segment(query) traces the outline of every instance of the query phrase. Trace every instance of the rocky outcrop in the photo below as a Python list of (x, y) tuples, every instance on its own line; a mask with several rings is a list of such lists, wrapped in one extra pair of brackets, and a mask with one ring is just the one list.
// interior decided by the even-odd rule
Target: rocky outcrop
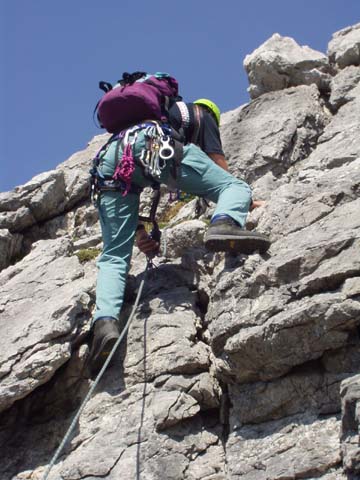
[(282, 91), (265, 94), (241, 109), (227, 129), (223, 133), (225, 152), (230, 163), (232, 170), (239, 176), (252, 184), (261, 182), (264, 186), (259, 193), (263, 196), (268, 194), (272, 187), (278, 188), (278, 182), (290, 167), (308, 156), (317, 144), (317, 140), (331, 118), (328, 111), (323, 106), (318, 89), (313, 85), (287, 89)]
[[(43, 173), (35, 177), (24, 185), (17, 187), (11, 192), (0, 193), (0, 229), (5, 232), (1, 237), (1, 242), (6, 242), (3, 252), (0, 257), (0, 269), (7, 267), (14, 259), (29, 253), (32, 243), (41, 239), (60, 237), (70, 233), (75, 237), (79, 234), (76, 227), (81, 223), (83, 228), (87, 225), (78, 218), (74, 218), (82, 203), (88, 201), (89, 193), (89, 170), (91, 166), (91, 160), (109, 135), (100, 135), (92, 140), (87, 149), (74, 155), (55, 170)], [(92, 214), (93, 220), (92, 225), (98, 219)], [(97, 233), (100, 229), (96, 228)]]
[(342, 413), (343, 412), (341, 427), (342, 451), (345, 470), (352, 472), (359, 472), (360, 468), (359, 434), (359, 413), (360, 391), (360, 375), (354, 375), (343, 382), (341, 386)]
[(360, 65), (360, 23), (343, 29), (335, 33), (334, 34), (328, 46), (328, 54), (330, 62), (334, 63), (341, 69), (351, 65)]
[(330, 105), (335, 112), (338, 108), (350, 101), (355, 100), (358, 95), (360, 76), (360, 67), (352, 66), (347, 67), (342, 70), (332, 79), (331, 84), (331, 94), (329, 100)]
[(93, 279), (87, 274), (76, 256), (71, 256), (71, 242), (65, 238), (52, 241), (40, 241), (34, 245), (30, 254), (25, 257), (23, 261), (5, 270), (0, 274), (1, 296), (0, 310), (1, 314), (1, 332), (3, 345), (7, 347), (0, 350), (0, 411), (7, 409), (16, 401), (24, 397), (51, 378), (58, 369), (70, 359), (72, 342), (79, 339), (84, 322), (89, 316), (90, 293), (93, 288)]
[[(255, 198), (266, 200), (266, 205), (251, 212), (247, 226), (271, 234), (272, 246), (265, 255), (235, 256), (207, 252), (201, 243), (213, 206), (200, 208), (195, 199), (173, 209), (165, 193), (160, 207), (161, 219), (166, 219), (162, 250), (146, 280), (141, 302), (123, 344), (82, 413), (78, 424), (48, 480), (112, 479), (177, 480), (279, 480), (294, 478), (330, 480), (352, 480), (359, 478), (360, 324), (360, 99), (357, 42), (359, 28), (357, 24), (333, 35), (327, 56), (276, 35), (245, 59), (253, 101), (222, 116), (222, 136), (231, 171), (251, 183)], [(0, 442), (1, 448), (0, 477), (5, 480), (40, 479), (91, 383), (86, 364), (96, 279), (96, 258), (102, 243), (95, 209), (87, 200), (88, 161), (106, 138), (102, 135), (57, 168), (0, 197), (1, 290), (0, 303)], [(135, 247), (121, 323), (126, 322), (143, 276), (145, 258)], [(145, 195), (141, 209), (149, 210), (149, 195)]]
[(246, 56), (244, 62), (244, 67), (248, 75), (250, 85), (248, 90), (251, 98), (254, 99), (265, 93), (294, 86), (315, 84), (321, 92), (329, 89), (330, 74), (329, 61), (326, 55), (312, 49), (307, 46), (300, 46), (291, 38), (282, 36), (278, 34), (274, 34), (273, 36), (251, 54)]

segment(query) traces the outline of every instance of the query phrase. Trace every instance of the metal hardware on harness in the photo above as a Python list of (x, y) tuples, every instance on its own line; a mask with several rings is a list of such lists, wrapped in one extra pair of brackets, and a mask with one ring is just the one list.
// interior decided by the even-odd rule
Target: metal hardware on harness
[(175, 151), (173, 145), (174, 141), (157, 122), (155, 122), (144, 130), (145, 139), (145, 147), (141, 152), (139, 162), (144, 169), (145, 175), (152, 178), (157, 181), (159, 181), (161, 176), (162, 171), (166, 166), (166, 162), (174, 158)]
[(128, 129), (125, 134), (123, 141), (124, 146), (128, 145), (126, 144), (134, 145), (136, 141), (139, 129), (137, 125), (136, 125), (133, 127)]
[(171, 144), (172, 139), (168, 136), (167, 135), (162, 138), (161, 142), (161, 146), (159, 151), (159, 155), (163, 160), (167, 160), (171, 159), (174, 155), (174, 149), (172, 145)]

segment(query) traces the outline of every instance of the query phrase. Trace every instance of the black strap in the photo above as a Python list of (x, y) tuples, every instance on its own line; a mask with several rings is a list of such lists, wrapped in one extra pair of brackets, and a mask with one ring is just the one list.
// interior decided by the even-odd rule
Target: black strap
[(156, 213), (160, 198), (161, 197), (160, 184), (154, 183), (152, 186), (153, 190), (152, 203), (150, 211), (149, 217), (139, 216), (139, 221), (146, 222), (150, 222), (154, 225), (150, 233), (151, 238), (156, 241), (160, 243), (161, 236), (161, 232), (158, 224), (156, 220)]
[(156, 212), (159, 202), (161, 196), (160, 185), (159, 183), (153, 185), (153, 192), (152, 205), (150, 210), (150, 214), (149, 216), (151, 221), (154, 222), (155, 220)]
[(121, 80), (117, 81), (123, 86), (126, 85), (130, 85), (132, 84), (141, 78), (144, 78), (142, 77), (146, 76), (146, 72), (142, 72), (139, 71), (131, 73), (125, 72), (124, 72)]
[[(107, 93), (113, 89), (112, 84), (108, 82), (100, 81), (99, 84), (99, 88), (105, 92), (106, 93)], [(99, 128), (104, 128), (103, 126), (100, 122), (98, 115), (96, 116), (98, 123), (97, 123), (95, 119), (95, 115), (97, 111), (100, 101), (101, 100), (99, 100), (96, 105), (93, 112), (93, 121), (96, 127)]]
[[(118, 191), (122, 192), (126, 190), (126, 183), (121, 180), (114, 180), (111, 178), (105, 178), (97, 177), (97, 183), (96, 187), (100, 192), (105, 191)], [(132, 183), (128, 193), (137, 194), (138, 196), (142, 192), (143, 188), (137, 185)]]
[(171, 171), (171, 175), (176, 181), (178, 174), (178, 170), (180, 166), (183, 159), (183, 143), (178, 141), (174, 139), (173, 142), (174, 153), (174, 157), (172, 159), (172, 163), (170, 171)]
[(95, 119), (95, 115), (97, 111), (100, 101), (101, 100), (99, 100), (96, 105), (93, 112), (93, 121), (96, 127), (99, 128), (103, 128), (103, 127), (100, 122), (99, 119), (98, 114), (96, 117), (98, 121), (98, 124)]
[(194, 125), (191, 137), (191, 143), (198, 145), (199, 143), (199, 139), (200, 127), (203, 114), (202, 111), (201, 107), (195, 104), (193, 105), (194, 109)]
[(100, 81), (99, 84), (99, 88), (105, 92), (106, 93), (107, 93), (112, 90), (113, 87), (111, 83), (103, 81)]

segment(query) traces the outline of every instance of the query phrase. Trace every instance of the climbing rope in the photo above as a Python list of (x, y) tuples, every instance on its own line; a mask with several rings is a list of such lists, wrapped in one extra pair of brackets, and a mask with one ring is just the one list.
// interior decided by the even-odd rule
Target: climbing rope
[(61, 453), (65, 445), (69, 439), (86, 405), (100, 381), (118, 347), (129, 327), (138, 306), (148, 271), (153, 267), (152, 259), (148, 257), (147, 264), (144, 274), (144, 276), (140, 284), (137, 296), (130, 315), (126, 324), (121, 334), (113, 347), (102, 368), (98, 374), (93, 384), (89, 390), (80, 407), (54, 455), (42, 479), (43, 480), (47, 480), (50, 473)]

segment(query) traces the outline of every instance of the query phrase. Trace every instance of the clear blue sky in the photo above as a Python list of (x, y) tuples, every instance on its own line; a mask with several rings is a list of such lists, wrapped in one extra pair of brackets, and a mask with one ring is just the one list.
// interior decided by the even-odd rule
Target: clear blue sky
[(73, 153), (86, 147), (88, 140), (102, 131), (95, 127), (92, 117), (93, 109), (101, 93), (98, 87), (98, 80), (114, 82), (126, 71), (144, 70), (149, 72), (162, 71), (170, 73), (178, 79), (181, 93), (188, 102), (199, 97), (208, 97), (217, 102), (223, 112), (231, 110), (248, 101), (247, 87), (248, 83), (243, 67), (243, 58), (276, 32), (294, 38), (298, 43), (326, 53), (327, 45), (335, 31), (360, 21), (360, 0), (255, 0), (184, 0), (180, 1), (162, 0), (0, 0), (1, 96), (0, 142), (1, 156), (0, 191), (5, 191), (24, 183), (37, 174), (54, 168)]

